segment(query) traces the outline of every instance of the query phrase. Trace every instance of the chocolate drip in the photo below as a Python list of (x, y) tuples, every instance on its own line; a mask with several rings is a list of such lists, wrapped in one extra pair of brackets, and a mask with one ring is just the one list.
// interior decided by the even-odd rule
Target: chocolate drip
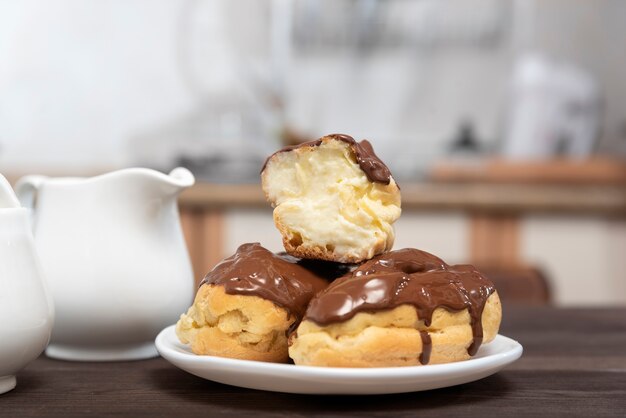
[(429, 333), (426, 331), (419, 331), (422, 343), (422, 352), (419, 357), (419, 360), (422, 365), (428, 364), (430, 360), (430, 357), (432, 349), (432, 340)]
[(261, 172), (265, 169), (269, 160), (278, 153), (291, 151), (300, 148), (318, 146), (322, 144), (324, 138), (331, 138), (345, 142), (349, 145), (354, 153), (357, 162), (370, 181), (385, 184), (390, 184), (391, 174), (389, 169), (379, 158), (375, 153), (370, 142), (366, 140), (358, 142), (354, 140), (351, 136), (343, 134), (331, 134), (320, 139), (303, 143), (298, 145), (285, 147), (276, 152), (266, 159)]
[(439, 307), (454, 311), (468, 310), (470, 317), (473, 336), (473, 341), (468, 350), (469, 355), (475, 355), (483, 340), (482, 313), (487, 299), (495, 290), (493, 284), (483, 276), (472, 266), (466, 265), (448, 266), (440, 259), (431, 254), (413, 249), (403, 249), (379, 256), (365, 263), (350, 274), (335, 281), (310, 302), (305, 318), (322, 326), (351, 319), (359, 312), (368, 312), (392, 309), (401, 305), (409, 304), (414, 306), (420, 319), (427, 327), (431, 324), (433, 312)]
[(240, 246), (234, 255), (225, 259), (215, 266), (205, 277), (200, 285), (206, 284), (221, 285), (227, 294), (250, 295), (256, 296), (266, 299), (287, 310), (291, 317), (295, 317), (297, 323), (301, 318), (311, 297), (329, 285), (327, 281), (297, 263), (300, 259), (276, 255), (264, 248), (258, 243), (248, 243)]

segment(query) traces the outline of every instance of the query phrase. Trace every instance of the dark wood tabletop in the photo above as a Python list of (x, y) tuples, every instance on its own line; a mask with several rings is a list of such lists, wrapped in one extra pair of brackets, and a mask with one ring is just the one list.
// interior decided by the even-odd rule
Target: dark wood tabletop
[(145, 361), (112, 363), (77, 363), (52, 360), (42, 356), (18, 374), (17, 389), (0, 396), (0, 417), (43, 416), (82, 417), (86, 416), (179, 417), (229, 416), (378, 416), (475, 416), (479, 417), (512, 416), (585, 416), (589, 417), (626, 416), (626, 309), (570, 309), (509, 307), (505, 309), (501, 333), (517, 340), (524, 346), (524, 354), (520, 360), (499, 373), (479, 381), (449, 388), (405, 394), (372, 396), (321, 396), (284, 394), (243, 389), (207, 381), (181, 371), (160, 358)]

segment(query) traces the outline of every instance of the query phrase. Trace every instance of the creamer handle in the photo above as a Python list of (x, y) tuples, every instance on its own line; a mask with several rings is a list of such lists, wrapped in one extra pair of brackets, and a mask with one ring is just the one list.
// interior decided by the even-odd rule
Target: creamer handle
[(47, 178), (46, 176), (36, 175), (28, 175), (19, 179), (15, 185), (15, 192), (22, 207), (35, 209), (36, 204), (37, 194), (41, 185)]
[(11, 186), (4, 176), (0, 173), (0, 208), (19, 208), (19, 203)]

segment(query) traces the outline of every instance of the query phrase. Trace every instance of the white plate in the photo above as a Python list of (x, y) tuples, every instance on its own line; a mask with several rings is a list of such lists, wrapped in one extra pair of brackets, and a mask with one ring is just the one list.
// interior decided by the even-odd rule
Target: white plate
[(476, 356), (469, 360), (455, 363), (420, 366), (380, 368), (339, 368), (300, 366), (233, 359), (193, 354), (187, 345), (181, 344), (175, 334), (175, 326), (168, 326), (156, 338), (156, 346), (161, 356), (176, 366), (194, 375), (213, 381), (235, 386), (270, 391), (305, 394), (389, 394), (427, 390), (462, 384), (484, 378), (497, 372), (507, 365), (517, 360), (522, 355), (522, 346), (515, 340), (499, 335), (491, 343), (482, 346)]

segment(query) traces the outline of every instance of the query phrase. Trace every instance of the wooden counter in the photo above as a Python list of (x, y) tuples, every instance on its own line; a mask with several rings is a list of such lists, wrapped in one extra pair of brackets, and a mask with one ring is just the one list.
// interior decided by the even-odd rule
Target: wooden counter
[[(454, 210), (506, 214), (518, 214), (526, 212), (578, 213), (586, 213), (626, 217), (626, 185), (580, 185), (532, 184), (495, 184), (486, 182), (464, 183), (425, 182), (419, 183), (401, 184), (402, 206), (403, 210)], [(180, 195), (180, 206), (187, 209), (214, 209), (230, 207), (269, 207), (259, 184), (229, 185), (200, 182)]]
[[(540, 182), (542, 181), (522, 182), (514, 178), (509, 182), (485, 180), (489, 177), (468, 181), (456, 181), (453, 177), (447, 180), (440, 175), (441, 181), (419, 182), (408, 183), (400, 182), (402, 197), (402, 208), (406, 210), (455, 210), (499, 214), (520, 214), (528, 212), (592, 214), (626, 217), (626, 176), (623, 181), (594, 181)], [(195, 185), (180, 195), (181, 208), (193, 210), (211, 210), (236, 207), (261, 208), (270, 208), (259, 184), (221, 184), (209, 183), (199, 180)], [(7, 177), (13, 184), (21, 175), (12, 174)], [(94, 171), (91, 175), (97, 174), (102, 171)], [(88, 175), (84, 173), (75, 175)]]

